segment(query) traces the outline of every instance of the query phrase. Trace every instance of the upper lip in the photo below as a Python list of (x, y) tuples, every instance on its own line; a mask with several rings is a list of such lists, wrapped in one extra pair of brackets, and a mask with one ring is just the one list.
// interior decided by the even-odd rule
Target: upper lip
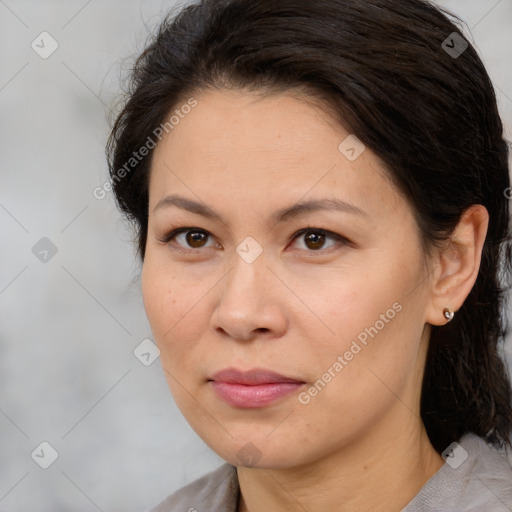
[(256, 368), (247, 371), (243, 371), (233, 368), (228, 368), (215, 373), (209, 380), (234, 384), (256, 385), (274, 383), (303, 383), (304, 381), (282, 375), (278, 373), (265, 369)]

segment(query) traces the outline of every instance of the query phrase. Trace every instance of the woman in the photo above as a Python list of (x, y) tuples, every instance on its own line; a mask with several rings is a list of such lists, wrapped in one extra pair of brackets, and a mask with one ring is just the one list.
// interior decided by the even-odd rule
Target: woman
[(511, 384), (498, 351), (506, 333), (502, 311), (512, 271), (509, 223), (507, 148), (492, 86), (479, 57), (443, 11), (424, 1), (364, 0), (203, 0), (164, 20), (158, 34), (136, 62), (129, 97), (113, 129), (107, 150), (113, 187), (121, 210), (135, 222), (142, 265), (142, 296), (172, 395), (191, 427), (227, 464), (171, 495), (152, 511), (318, 511), (512, 510), (512, 470), (501, 448), (510, 447), (512, 423)]

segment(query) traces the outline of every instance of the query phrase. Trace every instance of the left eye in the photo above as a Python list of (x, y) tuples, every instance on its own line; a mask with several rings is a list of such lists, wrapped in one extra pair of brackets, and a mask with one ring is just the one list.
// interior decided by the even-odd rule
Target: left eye
[(318, 251), (325, 248), (325, 242), (328, 238), (334, 241), (329, 247), (335, 246), (336, 242), (344, 244), (349, 242), (343, 237), (334, 233), (320, 229), (312, 228), (308, 228), (298, 232), (294, 237), (294, 240), (302, 238), (306, 246), (306, 250), (309, 249), (313, 251)]

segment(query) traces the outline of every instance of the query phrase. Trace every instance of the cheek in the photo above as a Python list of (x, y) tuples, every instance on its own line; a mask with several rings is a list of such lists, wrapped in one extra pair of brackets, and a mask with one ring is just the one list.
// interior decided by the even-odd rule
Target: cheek
[(376, 258), (362, 258), (359, 266), (355, 266), (348, 272), (320, 281), (320, 286), (313, 287), (311, 281), (304, 281), (303, 296), (308, 296), (308, 306), (323, 322), (316, 321), (318, 334), (313, 341), (315, 357), (327, 370), (337, 359), (338, 355), (345, 355), (352, 370), (344, 373), (357, 372), (370, 366), (385, 369), (399, 363), (406, 367), (416, 352), (421, 332), (413, 327), (422, 325), (420, 320), (422, 300), (420, 295), (411, 292), (421, 278), (421, 272), (417, 262), (409, 261), (409, 265), (404, 265), (401, 257), (390, 250), (386, 258), (383, 254)]
[(158, 265), (150, 255), (145, 260), (142, 271), (142, 293), (145, 310), (155, 338), (160, 350), (164, 350), (176, 337), (176, 333), (194, 308), (194, 293), (190, 292), (195, 288), (189, 286), (177, 277), (171, 269)]
[(195, 395), (197, 363), (201, 358), (198, 341), (204, 325), (205, 315), (201, 311), (202, 302), (201, 298), (205, 292), (199, 289), (199, 283), (188, 283), (166, 264), (159, 264), (154, 256), (147, 254), (141, 274), (142, 294), (146, 313), (156, 343), (160, 351), (160, 363), (175, 403), (191, 424), (208, 423), (208, 418), (202, 416), (202, 408), (197, 406), (196, 400), (191, 400), (191, 394)]
[(169, 313), (176, 312), (175, 307), (176, 303), (175, 299), (170, 291), (173, 289), (172, 282), (166, 273), (161, 272), (153, 262), (151, 256), (147, 255), (143, 265), (141, 277), (142, 287), (142, 294), (145, 310), (154, 335), (159, 339), (156, 341), (160, 342), (165, 330), (170, 328), (172, 324), (169, 317)]
[(377, 321), (381, 322), (380, 315), (391, 309), (389, 317), (395, 313), (392, 307), (399, 293), (396, 282), (389, 278), (389, 272), (373, 272), (365, 270), (363, 266), (358, 269), (351, 269), (351, 272), (343, 272), (337, 275), (325, 276), (320, 282), (316, 279), (310, 280), (302, 280), (301, 286), (298, 293), (307, 298), (307, 304), (312, 313), (318, 318), (318, 345), (327, 347), (331, 346), (337, 350), (341, 349), (361, 332), (370, 327)]

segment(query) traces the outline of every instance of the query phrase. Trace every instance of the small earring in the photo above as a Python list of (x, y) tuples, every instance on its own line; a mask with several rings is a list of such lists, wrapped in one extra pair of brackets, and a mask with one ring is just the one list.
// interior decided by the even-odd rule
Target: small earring
[(443, 312), (444, 316), (447, 320), (449, 323), (454, 317), (454, 315), (455, 313), (451, 311), (447, 308), (444, 308)]

